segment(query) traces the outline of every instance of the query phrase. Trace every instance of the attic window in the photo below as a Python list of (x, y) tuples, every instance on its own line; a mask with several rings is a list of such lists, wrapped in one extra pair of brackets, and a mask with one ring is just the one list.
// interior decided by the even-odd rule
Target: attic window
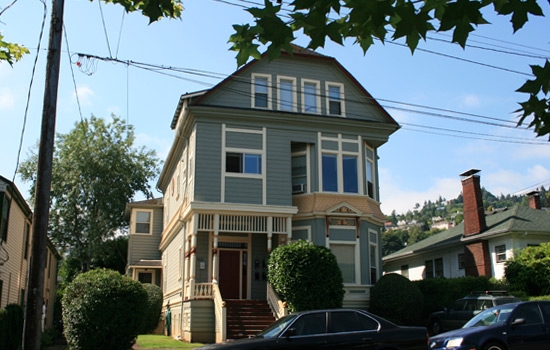
[(327, 102), (327, 110), (328, 114), (333, 115), (337, 115), (342, 116), (345, 114), (344, 97), (344, 88), (343, 84), (337, 83), (331, 83), (327, 82), (326, 86)]
[(262, 108), (271, 109), (271, 93), (270, 89), (271, 83), (271, 75), (266, 75), (252, 74), (252, 99), (253, 107), (258, 108)]

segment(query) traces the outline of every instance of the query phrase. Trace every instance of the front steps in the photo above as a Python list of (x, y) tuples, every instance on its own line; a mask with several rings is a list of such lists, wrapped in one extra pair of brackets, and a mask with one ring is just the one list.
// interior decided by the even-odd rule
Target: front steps
[(265, 300), (225, 300), (226, 304), (226, 314), (227, 318), (226, 323), (226, 332), (227, 339), (234, 339), (247, 338), (252, 336), (264, 329), (276, 320), (270, 308)]

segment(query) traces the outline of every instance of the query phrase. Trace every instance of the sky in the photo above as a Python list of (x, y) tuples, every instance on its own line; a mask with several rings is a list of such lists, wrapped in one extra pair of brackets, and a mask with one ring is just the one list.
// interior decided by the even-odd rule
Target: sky
[[(494, 194), (524, 194), (541, 186), (550, 187), (550, 144), (547, 137), (537, 139), (534, 131), (516, 127), (518, 103), (527, 100), (527, 95), (515, 92), (527, 79), (532, 79), (530, 65), (543, 65), (550, 55), (550, 17), (532, 17), (524, 28), (514, 34), (509, 18), (494, 15), (488, 11), (486, 18), (492, 23), (477, 28), (465, 49), (450, 43), (450, 33), (432, 33), (426, 42), (421, 41), (414, 55), (401, 42), (376, 43), (366, 54), (350, 40), (343, 46), (329, 42), (317, 52), (337, 59), (392, 116), (401, 126), (378, 151), (381, 206), (384, 214), (403, 213), (428, 200), (457, 198), (461, 191), (460, 174), (472, 168), (481, 170), (481, 185)], [(83, 0), (66, 0), (64, 18), (64, 34), (58, 97), (56, 132), (67, 133), (83, 118), (94, 116), (110, 119), (111, 113), (120, 116), (135, 127), (137, 145), (156, 150), (160, 159), (165, 160), (174, 137), (170, 126), (180, 95), (211, 87), (237, 69), (235, 52), (229, 50), (228, 38), (233, 32), (232, 24), (252, 23), (253, 17), (243, 9), (258, 0), (185, 0), (181, 20), (163, 20), (151, 24), (139, 13), (125, 13), (121, 6)], [(14, 175), (19, 160), (25, 160), (40, 136), (51, 2), (36, 0), (19, 0), (6, 9), (13, 0), (0, 0), (0, 29), (5, 41), (24, 44), (31, 52), (12, 66), (0, 61), (0, 175), (14, 181), (21, 192), (27, 198), (29, 185)], [(308, 39), (299, 34), (295, 44), (307, 47)], [(538, 0), (543, 11), (550, 16), (549, 2)], [(79, 57), (78, 53), (102, 58), (93, 60)], [(44, 17), (46, 24), (39, 42)]]

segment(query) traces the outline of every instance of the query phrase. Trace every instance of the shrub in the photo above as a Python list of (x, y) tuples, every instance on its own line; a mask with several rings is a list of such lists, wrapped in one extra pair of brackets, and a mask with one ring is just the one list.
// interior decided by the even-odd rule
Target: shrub
[(131, 349), (143, 324), (143, 312), (147, 307), (147, 293), (140, 282), (135, 281), (112, 270), (96, 269), (79, 275), (67, 286), (62, 300), (64, 331), (69, 349), (77, 350), (115, 349), (120, 350)]
[(0, 349), (13, 350), (17, 350), (21, 348), (24, 322), (24, 310), (19, 304), (8, 304), (5, 308), (0, 310)]
[(148, 283), (144, 283), (143, 287), (147, 293), (148, 297), (148, 303), (147, 308), (144, 313), (144, 323), (140, 334), (146, 334), (154, 330), (158, 325), (161, 313), (162, 305), (162, 290), (159, 286)]
[(369, 311), (375, 314), (393, 321), (400, 324), (418, 324), (421, 319), (424, 302), (424, 298), (418, 287), (408, 279), (400, 274), (391, 273), (383, 276), (379, 279), (371, 290), (370, 295), (371, 297)]
[(292, 312), (324, 308), (338, 308), (342, 307), (344, 293), (343, 286), (343, 278), (335, 256), (328, 248), (314, 245), (312, 242), (300, 241), (277, 247), (270, 255), (268, 263), (268, 280), (280, 297), (287, 302), (288, 308)]
[(524, 248), (520, 251), (510, 260), (506, 262), (505, 273), (506, 278), (510, 285), (511, 289), (525, 292), (531, 296), (537, 296), (550, 294), (550, 243), (542, 243), (541, 245)]

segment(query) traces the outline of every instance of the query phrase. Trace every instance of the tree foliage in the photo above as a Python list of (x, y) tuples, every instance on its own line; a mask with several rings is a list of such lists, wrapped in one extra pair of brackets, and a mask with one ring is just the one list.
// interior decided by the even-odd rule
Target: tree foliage
[[(295, 0), (290, 3), (291, 10), (283, 13), (281, 4), (274, 6), (270, 0), (265, 0), (263, 8), (254, 7), (246, 9), (254, 18), (254, 24), (233, 25), (235, 31), (228, 40), (233, 43), (232, 49), (237, 51), (237, 62), (239, 66), (245, 64), (250, 57), (261, 58), (259, 50), (260, 44), (268, 45), (267, 52), (270, 59), (277, 58), (283, 48), (287, 52), (294, 52), (291, 44), (297, 32), (303, 32), (310, 40), (307, 48), (315, 49), (324, 46), (327, 39), (342, 45), (346, 39), (352, 39), (366, 52), (374, 43), (375, 38), (381, 41), (404, 39), (413, 54), (420, 40), (426, 40), (428, 33), (436, 31), (443, 32), (452, 31), (452, 42), (465, 48), (469, 35), (477, 26), (490, 23), (483, 17), (483, 12), (492, 10), (498, 15), (509, 16), (514, 32), (522, 28), (528, 21), (530, 16), (544, 16), (543, 11), (536, 0), (519, 1), (515, 0), (422, 0), (418, 1), (404, 0), (384, 0), (372, 1), (350, 0)], [(529, 117), (533, 118), (529, 125), (539, 136), (550, 134), (550, 62), (546, 61), (544, 67), (535, 65), (531, 66), (535, 79), (528, 81), (516, 91), (529, 94), (529, 99), (521, 103), (519, 111), (523, 113), (517, 125), (523, 124)]]
[[(134, 147), (134, 134), (133, 127), (127, 125), (119, 118), (113, 115), (111, 123), (93, 116), (76, 124), (74, 129), (68, 133), (57, 135), (52, 170), (49, 223), (49, 235), (56, 246), (63, 251), (70, 251), (71, 256), (80, 262), (81, 271), (86, 271), (90, 269), (93, 258), (100, 255), (106, 240), (115, 236), (119, 229), (127, 224), (124, 214), (126, 204), (131, 201), (136, 193), (142, 192), (149, 198), (152, 194), (149, 182), (159, 171), (159, 161), (154, 151)], [(37, 156), (34, 150), (28, 159), (21, 163), (20, 172), (23, 181), (32, 181), (31, 196), (33, 199), (36, 180)]]
[(343, 285), (343, 277), (335, 256), (328, 248), (315, 245), (311, 242), (301, 240), (287, 245), (278, 246), (270, 255), (268, 263), (268, 280), (280, 297), (286, 301), (291, 312), (325, 308), (337, 308), (342, 307), (344, 294)]
[[(149, 22), (152, 23), (163, 18), (180, 18), (183, 8), (181, 0), (102, 0), (109, 3), (119, 4), (125, 8), (126, 12), (134, 12), (139, 11), (145, 16), (149, 18)], [(24, 54), (29, 53), (29, 50), (20, 44), (4, 41), (4, 37), (0, 33), (0, 61), (6, 61), (11, 65), (22, 58)]]
[(506, 262), (505, 272), (505, 276), (512, 290), (523, 291), (532, 296), (550, 295), (550, 243), (543, 243), (538, 246), (533, 246), (527, 247), (515, 253), (513, 258)]
[(69, 348), (81, 350), (112, 349), (127, 350), (131, 349), (142, 327), (145, 318), (144, 312), (147, 308), (148, 298), (147, 293), (141, 283), (111, 270), (97, 269), (79, 275), (66, 289), (62, 301), (64, 332)]
[(160, 318), (162, 308), (163, 296), (161, 287), (154, 284), (148, 283), (141, 284), (147, 293), (148, 297), (147, 308), (143, 311), (144, 321), (140, 334), (146, 334), (155, 330), (158, 325)]

